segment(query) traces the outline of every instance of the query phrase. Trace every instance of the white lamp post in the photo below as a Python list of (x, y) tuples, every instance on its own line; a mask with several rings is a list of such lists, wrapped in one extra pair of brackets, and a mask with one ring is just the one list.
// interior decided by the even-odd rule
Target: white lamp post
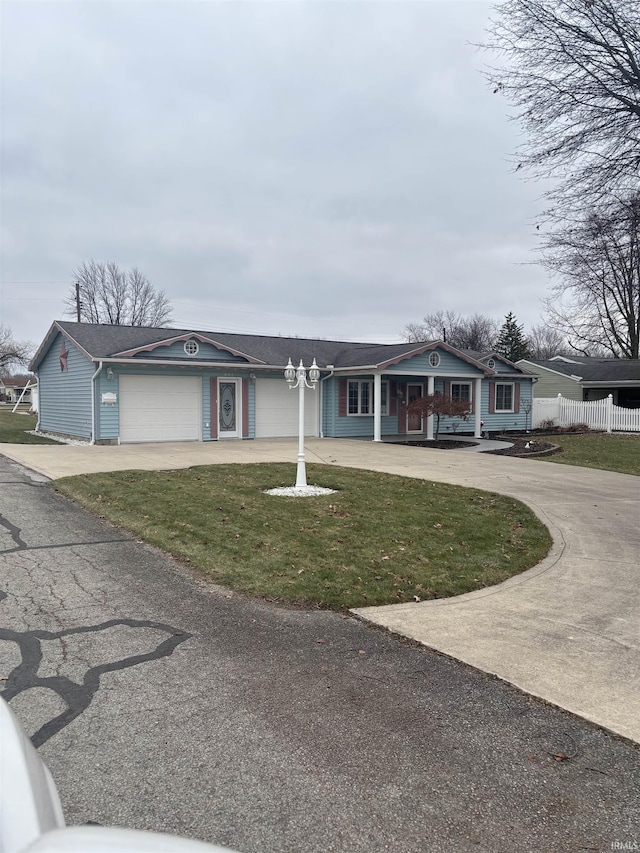
[(308, 372), (310, 382), (307, 382), (307, 371), (301, 359), (299, 366), (295, 369), (290, 358), (283, 374), (291, 390), (299, 388), (299, 440), (297, 464), (297, 471), (295, 488), (307, 488), (304, 446), (304, 391), (305, 387), (315, 391), (320, 375), (320, 371), (315, 358)]

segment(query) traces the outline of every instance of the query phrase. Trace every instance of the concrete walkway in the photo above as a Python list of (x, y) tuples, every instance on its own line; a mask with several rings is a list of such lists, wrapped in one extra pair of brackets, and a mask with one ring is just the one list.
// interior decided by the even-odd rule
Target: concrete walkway
[[(491, 490), (519, 498), (529, 505), (551, 530), (555, 542), (550, 555), (536, 567), (496, 587), (447, 600), (358, 609), (358, 616), (443, 652), (512, 683), (526, 691), (640, 743), (640, 479), (633, 476), (538, 461), (365, 442), (324, 439), (307, 441), (307, 461), (361, 468)], [(286, 461), (295, 462), (297, 441), (277, 440), (107, 447), (28, 445), (0, 445), (0, 453), (52, 479), (75, 474), (128, 469), (168, 469), (219, 463)]]

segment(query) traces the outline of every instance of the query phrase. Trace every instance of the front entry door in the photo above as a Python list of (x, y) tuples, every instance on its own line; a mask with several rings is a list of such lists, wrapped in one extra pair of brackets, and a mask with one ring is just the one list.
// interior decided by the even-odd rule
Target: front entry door
[(241, 398), (240, 380), (234, 379), (220, 379), (218, 391), (218, 406), (219, 430), (218, 435), (220, 439), (227, 438), (238, 438), (241, 434), (241, 414), (240, 410)]
[[(422, 433), (423, 429), (423, 419), (421, 413), (412, 413), (407, 410), (407, 433)], [(407, 384), (407, 404), (423, 397), (423, 388), (422, 384)]]

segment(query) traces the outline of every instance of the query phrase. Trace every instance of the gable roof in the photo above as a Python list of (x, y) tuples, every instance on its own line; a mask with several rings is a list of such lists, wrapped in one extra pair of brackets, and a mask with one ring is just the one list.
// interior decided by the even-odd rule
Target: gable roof
[[(73, 343), (92, 361), (129, 359), (161, 346), (168, 346), (173, 342), (193, 337), (247, 360), (248, 365), (283, 368), (290, 357), (295, 364), (302, 360), (307, 365), (315, 358), (320, 369), (382, 369), (436, 348), (447, 351), (489, 376), (495, 372), (474, 358), (471, 354), (460, 351), (441, 341), (393, 344), (363, 343), (304, 338), (251, 335), (183, 329), (139, 327), (81, 323), (55, 320), (31, 362), (31, 369), (36, 369), (44, 357), (56, 335), (60, 332)], [(194, 359), (185, 355), (184, 362), (202, 364), (213, 359)], [(171, 356), (172, 361), (181, 360)]]
[(8, 376), (6, 377), (0, 377), (0, 384), (7, 388), (23, 389), (28, 385), (32, 386), (36, 384), (36, 377), (23, 377)]
[[(515, 369), (519, 372), (527, 374), (529, 372), (519, 364), (511, 361), (501, 354), (494, 351), (477, 351), (469, 349), (465, 349), (464, 352), (469, 354), (471, 357), (484, 364), (491, 359), (498, 361), (510, 367)], [(499, 369), (494, 372), (499, 373)]]
[(600, 359), (584, 357), (572, 358), (571, 362), (567, 359), (534, 360), (530, 359), (522, 361), (566, 376), (584, 384), (599, 383), (640, 382), (640, 359)]

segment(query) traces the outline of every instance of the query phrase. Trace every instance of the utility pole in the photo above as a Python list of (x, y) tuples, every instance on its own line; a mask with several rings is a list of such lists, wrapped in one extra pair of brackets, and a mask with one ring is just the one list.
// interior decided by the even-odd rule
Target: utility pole
[(80, 300), (80, 282), (76, 280), (76, 286), (75, 284), (76, 292), (76, 308), (77, 322), (80, 323), (81, 321), (81, 310), (82, 304)]

